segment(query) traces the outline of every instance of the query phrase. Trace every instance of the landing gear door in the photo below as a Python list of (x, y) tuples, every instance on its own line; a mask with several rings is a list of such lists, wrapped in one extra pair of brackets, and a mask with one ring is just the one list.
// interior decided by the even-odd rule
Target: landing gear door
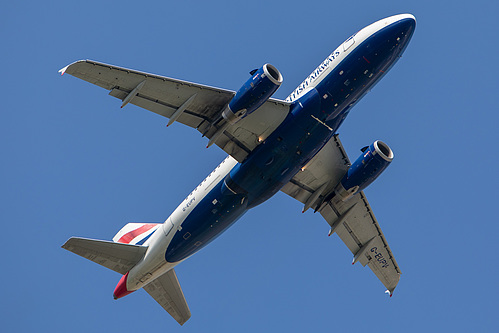
[(166, 237), (167, 235), (168, 237), (169, 233), (173, 230), (174, 225), (171, 219), (172, 218), (168, 218), (163, 225), (163, 231)]

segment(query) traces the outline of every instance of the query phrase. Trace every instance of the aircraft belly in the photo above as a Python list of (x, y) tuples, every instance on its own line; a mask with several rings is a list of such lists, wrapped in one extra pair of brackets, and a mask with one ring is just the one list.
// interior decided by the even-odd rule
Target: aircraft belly
[(225, 180), (222, 180), (201, 200), (185, 219), (173, 237), (167, 249), (165, 256), (167, 262), (173, 263), (181, 261), (195, 253), (215, 239), (242, 216), (246, 212), (248, 202), (246, 193), (235, 193), (227, 187)]
[(248, 193), (248, 208), (252, 208), (266, 201), (276, 193), (314, 156), (333, 134), (333, 130), (317, 117), (321, 112), (321, 99), (316, 89), (311, 89), (300, 103), (294, 104), (290, 113), (278, 129), (277, 129), (248, 156), (244, 162), (231, 170), (230, 175), (231, 179)]

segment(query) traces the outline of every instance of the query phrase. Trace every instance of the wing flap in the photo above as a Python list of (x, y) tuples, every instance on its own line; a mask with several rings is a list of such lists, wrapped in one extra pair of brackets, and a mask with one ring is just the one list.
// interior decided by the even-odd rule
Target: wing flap
[(172, 269), (144, 287), (144, 290), (158, 302), (181, 326), (191, 317), (191, 313), (184, 296), (174, 269)]
[(121, 274), (125, 274), (142, 259), (148, 247), (142, 246), (118, 243), (107, 241), (76, 237), (72, 237), (61, 247), (67, 250)]
[[(138, 93), (130, 102), (130, 103), (153, 112), (164, 117), (170, 118), (178, 108), (174, 105), (172, 105), (157, 99), (154, 100), (142, 93)], [(190, 127), (194, 128), (198, 128), (204, 121), (208, 121), (208, 117), (204, 117), (200, 114), (193, 114), (192, 111), (187, 110), (176, 120), (179, 122)], [(128, 93), (118, 88), (114, 88), (110, 91), (109, 95), (117, 98), (123, 100), (127, 97)]]

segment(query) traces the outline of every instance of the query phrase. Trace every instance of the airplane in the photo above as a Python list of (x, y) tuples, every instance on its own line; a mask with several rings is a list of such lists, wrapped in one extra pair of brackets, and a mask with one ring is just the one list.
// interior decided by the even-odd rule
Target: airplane
[(117, 272), (123, 274), (114, 291), (114, 298), (119, 299), (143, 287), (181, 326), (190, 318), (191, 314), (174, 269), (179, 264), (214, 240), (250, 209), (259, 205), (280, 191), (303, 203), (302, 213), (310, 209), (321, 214), (330, 226), (329, 235), (336, 233), (353, 254), (352, 265), (358, 262), (369, 267), (392, 295), (399, 281), (401, 271), (375, 217), (363, 191), (383, 172), (395, 156), (387, 144), (378, 140), (363, 148), (359, 158), (351, 163), (336, 132), (354, 105), (391, 69), (405, 50), (415, 30), (416, 20), (412, 14), (400, 14), (377, 21), (355, 33), (336, 49), (283, 101), (271, 97), (284, 80), (276, 67), (268, 63), (250, 72), (251, 76), (237, 92), (146, 73), (88, 60), (77, 61), (60, 70), (61, 75), (67, 73), (108, 90), (110, 95), (122, 101), (121, 108), (130, 103), (169, 118), (168, 126), (178, 122), (194, 128), (208, 139), (207, 148), (215, 143), (229, 155), (185, 199), (163, 223), (128, 223), (109, 241), (72, 237), (64, 244), (63, 248)]

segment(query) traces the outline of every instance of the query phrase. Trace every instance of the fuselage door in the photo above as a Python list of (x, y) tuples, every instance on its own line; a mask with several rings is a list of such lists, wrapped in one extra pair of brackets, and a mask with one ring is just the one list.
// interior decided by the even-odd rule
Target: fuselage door
[(169, 236), (168, 235), (171, 231), (173, 229), (174, 225), (171, 219), (171, 217), (169, 217), (165, 222), (162, 227), (163, 227), (163, 229), (165, 236)]
[(355, 42), (354, 37), (353, 35), (352, 37), (351, 37), (344, 42), (343, 47), (344, 51), (347, 51), (350, 47), (354, 45)]

